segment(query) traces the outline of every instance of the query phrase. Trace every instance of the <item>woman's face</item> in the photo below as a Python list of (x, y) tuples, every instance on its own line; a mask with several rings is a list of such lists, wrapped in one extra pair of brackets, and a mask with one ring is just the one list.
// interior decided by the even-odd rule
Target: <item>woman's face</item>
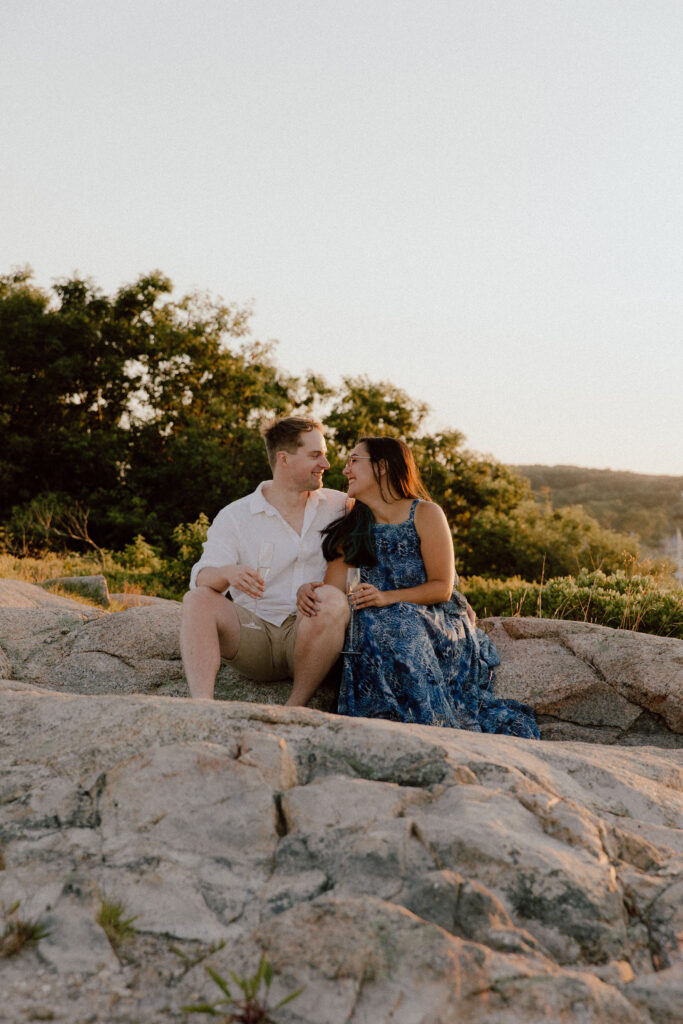
[(343, 472), (348, 481), (348, 493), (350, 497), (362, 498), (379, 490), (377, 482), (374, 475), (372, 463), (365, 443), (359, 443), (350, 452)]

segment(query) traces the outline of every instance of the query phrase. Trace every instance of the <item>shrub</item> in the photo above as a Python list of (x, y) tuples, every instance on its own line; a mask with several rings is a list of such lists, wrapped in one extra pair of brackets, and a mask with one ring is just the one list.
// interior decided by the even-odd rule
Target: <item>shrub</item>
[[(14, 555), (0, 553), (0, 577), (19, 579), (39, 585), (50, 578), (104, 574), (110, 594), (123, 591), (140, 592), (154, 596), (178, 598), (187, 587), (189, 569), (182, 585), (170, 588), (166, 580), (166, 564), (143, 539), (142, 543), (152, 551), (150, 564), (131, 565), (126, 553), (107, 552), (106, 567), (103, 571), (99, 558), (94, 555), (69, 552), (58, 553), (47, 551), (40, 557), (18, 557)], [(138, 543), (134, 557), (139, 557), (142, 547)]]
[(199, 517), (192, 523), (180, 523), (173, 531), (173, 540), (178, 552), (174, 558), (167, 560), (160, 574), (160, 579), (168, 594), (179, 598), (188, 588), (191, 569), (195, 562), (200, 558), (210, 523), (206, 513), (200, 513)]
[(489, 506), (474, 516), (468, 530), (462, 538), (456, 538), (459, 562), (466, 574), (505, 577), (518, 575), (529, 580), (569, 575), (584, 569), (602, 569), (608, 572), (615, 572), (638, 555), (637, 544), (633, 538), (604, 529), (581, 508), (570, 506), (555, 510), (547, 503), (539, 504), (527, 499), (510, 512), (500, 513)]
[(164, 564), (156, 549), (149, 544), (142, 534), (138, 534), (132, 543), (126, 545), (118, 560), (125, 569), (139, 569), (149, 573), (161, 570)]
[(506, 580), (475, 577), (461, 580), (461, 589), (479, 616), (534, 616), (582, 621), (683, 639), (683, 588), (663, 586), (655, 576), (638, 574), (628, 575), (623, 569), (609, 575), (600, 570), (589, 571), (583, 568), (576, 576), (555, 577), (543, 584), (526, 582), (517, 577)]

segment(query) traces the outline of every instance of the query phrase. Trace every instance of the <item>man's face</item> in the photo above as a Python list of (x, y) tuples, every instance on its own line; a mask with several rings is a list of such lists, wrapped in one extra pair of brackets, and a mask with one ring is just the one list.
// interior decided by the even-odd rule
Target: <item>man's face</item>
[(326, 457), (326, 445), (322, 433), (316, 429), (302, 433), (299, 438), (302, 443), (294, 453), (286, 453), (286, 465), (291, 482), (301, 490), (316, 490), (322, 486), (322, 479), (324, 471), (328, 469), (330, 465)]

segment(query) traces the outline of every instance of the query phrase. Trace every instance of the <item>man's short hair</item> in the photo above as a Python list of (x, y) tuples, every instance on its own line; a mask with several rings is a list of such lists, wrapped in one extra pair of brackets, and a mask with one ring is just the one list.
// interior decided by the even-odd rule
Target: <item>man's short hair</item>
[(323, 425), (317, 420), (307, 417), (288, 417), (277, 420), (262, 430), (270, 466), (274, 470), (278, 450), (293, 453), (302, 445), (301, 435), (315, 429), (323, 431)]

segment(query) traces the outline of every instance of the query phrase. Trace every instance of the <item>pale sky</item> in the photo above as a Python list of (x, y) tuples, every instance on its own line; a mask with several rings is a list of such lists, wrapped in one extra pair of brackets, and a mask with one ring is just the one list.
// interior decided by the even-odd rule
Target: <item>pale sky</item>
[(683, 474), (683, 2), (679, 0), (128, 0), (3, 0), (0, 4), (0, 274), (29, 262), (42, 286), (78, 270), (108, 293), (155, 267), (172, 277), (176, 297), (199, 288), (231, 302), (254, 303), (253, 336), (278, 340), (276, 359), (290, 373), (314, 369), (336, 384), (344, 374), (390, 381), (432, 407), (429, 427), (463, 430), (469, 447), (510, 463), (564, 463), (649, 473)]

